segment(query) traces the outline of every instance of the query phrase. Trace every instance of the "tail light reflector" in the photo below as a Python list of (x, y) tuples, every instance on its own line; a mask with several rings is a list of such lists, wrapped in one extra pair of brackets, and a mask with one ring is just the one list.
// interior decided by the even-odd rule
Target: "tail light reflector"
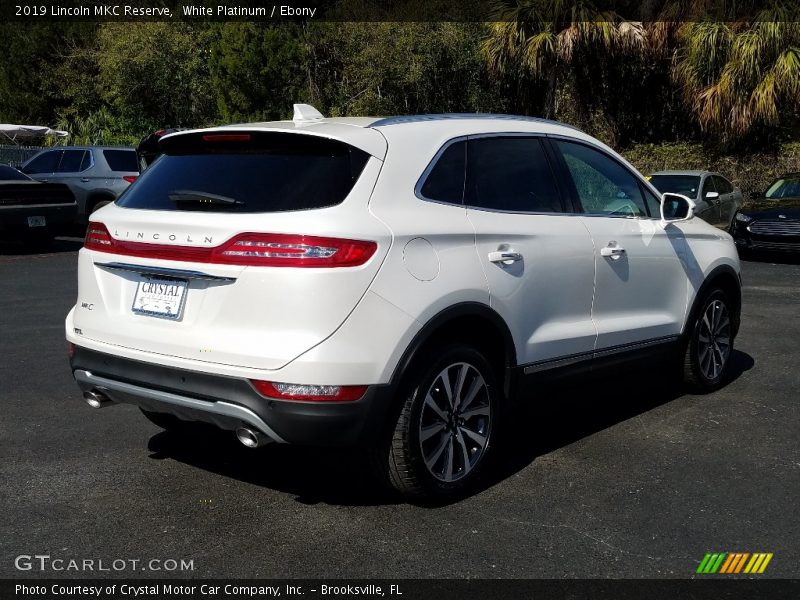
[(299, 401), (331, 402), (348, 401), (354, 401), (360, 399), (366, 391), (368, 386), (364, 385), (354, 386), (315, 385), (278, 383), (259, 380), (251, 380), (252, 384), (260, 394), (269, 398)]
[(375, 252), (378, 246), (375, 242), (326, 237), (286, 234), (246, 233), (238, 235), (218, 246), (212, 247), (200, 247), (136, 242), (113, 239), (104, 224), (90, 222), (87, 232), (85, 248), (115, 254), (155, 259), (244, 266), (329, 267), (349, 267), (363, 265)]
[(115, 241), (110, 235), (104, 224), (91, 222), (88, 224), (84, 247), (89, 249), (110, 252), (115, 245)]
[(133, 176), (127, 175), (129, 176), (123, 176), (122, 179), (129, 183), (133, 183), (138, 177), (139, 176)]

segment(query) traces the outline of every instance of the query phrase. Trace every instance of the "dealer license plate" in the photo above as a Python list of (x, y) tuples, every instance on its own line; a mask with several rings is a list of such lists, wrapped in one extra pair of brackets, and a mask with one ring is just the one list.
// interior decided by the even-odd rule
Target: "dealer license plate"
[(143, 276), (138, 283), (132, 307), (133, 313), (176, 320), (181, 318), (187, 294), (188, 281), (184, 280), (169, 279)]
[(27, 223), (29, 227), (42, 227), (46, 226), (46, 218), (43, 216), (27, 216)]

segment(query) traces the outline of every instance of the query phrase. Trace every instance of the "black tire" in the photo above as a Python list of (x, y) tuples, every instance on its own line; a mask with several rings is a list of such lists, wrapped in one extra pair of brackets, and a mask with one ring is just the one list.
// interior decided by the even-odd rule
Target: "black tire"
[(111, 198), (99, 198), (93, 202), (91, 210), (89, 214), (91, 214), (103, 207), (113, 203), (114, 200)]
[(194, 423), (182, 420), (175, 416), (170, 414), (148, 411), (144, 409), (140, 408), (140, 410), (145, 417), (151, 422), (157, 426), (167, 431), (184, 433), (193, 429)]
[(711, 392), (721, 387), (724, 383), (730, 366), (735, 334), (735, 312), (733, 304), (722, 289), (716, 288), (709, 291), (698, 305), (698, 309), (694, 312), (690, 326), (687, 330), (689, 335), (684, 355), (683, 368), (684, 381), (694, 391), (705, 393)]
[[(495, 372), (481, 352), (462, 344), (452, 344), (428, 353), (411, 368), (401, 388), (402, 404), (385, 437), (372, 448), (372, 463), (380, 479), (402, 495), (411, 498), (441, 498), (457, 496), (472, 488), (479, 479), (490, 458), (492, 445), (497, 433), (500, 415), (500, 393)], [(455, 411), (448, 398), (460, 398), (463, 404), (456, 403)], [(450, 395), (444, 382), (444, 375), (448, 379)], [(423, 427), (430, 436), (423, 440)]]

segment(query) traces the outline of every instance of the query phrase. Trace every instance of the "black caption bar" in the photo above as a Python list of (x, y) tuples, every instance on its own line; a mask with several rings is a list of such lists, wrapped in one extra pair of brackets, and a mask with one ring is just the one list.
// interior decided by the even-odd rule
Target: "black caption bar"
[(779, 600), (800, 598), (800, 580), (714, 579), (696, 580), (402, 580), (195, 580), (187, 579), (165, 580), (0, 580), (0, 599), (26, 599), (83, 600), (88, 599), (113, 600), (200, 599), (207, 600), (270, 599), (274, 598), (315, 600), (351, 597), (372, 600), (387, 598), (403, 600), (431, 599), (442, 600), (518, 600), (522, 599), (605, 600), (671, 600), (689, 598), (696, 600)]
[[(441, 21), (480, 22), (513, 20), (519, 9), (535, 11), (537, 18), (560, 20), (571, 14), (571, 8), (584, 9), (588, 3), (582, 0), (567, 0), (561, 3), (550, 0), (288, 0), (271, 2), (267, 0), (130, 0), (119, 2), (111, 0), (1, 0), (0, 5), (0, 21), (12, 22), (127, 21), (246, 21), (273, 22), (307, 20), (338, 21)], [(783, 9), (770, 11), (770, 19), (797, 21), (799, 13), (792, 2), (777, 4), (772, 0), (709, 0), (702, 2), (687, 2), (683, 0), (596, 0), (589, 3), (594, 14), (605, 14), (631, 21), (641, 22), (711, 20), (728, 21), (757, 19), (763, 10), (779, 6)]]

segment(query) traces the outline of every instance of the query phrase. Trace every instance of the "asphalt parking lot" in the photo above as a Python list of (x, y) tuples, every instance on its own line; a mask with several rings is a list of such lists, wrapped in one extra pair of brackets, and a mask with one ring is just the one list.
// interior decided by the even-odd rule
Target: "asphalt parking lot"
[[(660, 376), (637, 371), (587, 385), (546, 391), (518, 415), (500, 459), (498, 474), (483, 491), (454, 504), (433, 507), (402, 504), (373, 490), (356, 452), (273, 446), (254, 451), (241, 447), (231, 434), (211, 432), (185, 439), (160, 431), (129, 405), (93, 412), (82, 400), (68, 367), (62, 321), (76, 297), (76, 243), (60, 240), (50, 254), (26, 254), (13, 245), (0, 248), (0, 402), (0, 577), (89, 576), (93, 573), (19, 572), (13, 563), (19, 554), (50, 554), (53, 558), (193, 560), (193, 571), (168, 575), (203, 577), (457, 577), (551, 578), (574, 577), (691, 577), (707, 551), (773, 552), (774, 557), (763, 577), (800, 577), (800, 407), (800, 261), (743, 262), (744, 306), (732, 381), (719, 392), (703, 397), (673, 392)], [(126, 572), (122, 576), (163, 576), (165, 572)]]

